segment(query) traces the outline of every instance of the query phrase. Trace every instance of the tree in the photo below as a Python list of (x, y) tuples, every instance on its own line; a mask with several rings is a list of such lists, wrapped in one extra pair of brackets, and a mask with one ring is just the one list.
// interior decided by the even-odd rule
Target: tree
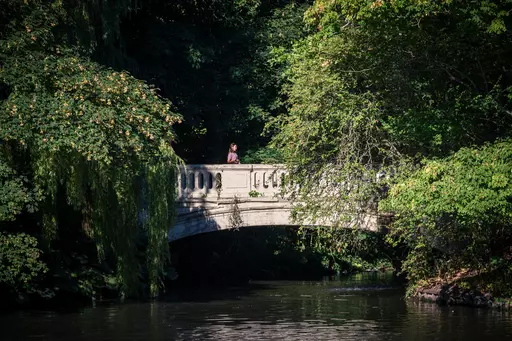
[(190, 163), (214, 163), (225, 162), (227, 146), (235, 140), (242, 149), (242, 155), (250, 154), (267, 144), (269, 135), (261, 136), (267, 119), (285, 110), (279, 93), (281, 69), (268, 61), (272, 48), (289, 48), (293, 41), (304, 34), (302, 22), (307, 2), (271, 1), (233, 1), (170, 2), (156, 1), (146, 5), (121, 26), (121, 36), (120, 49), (123, 53), (123, 58), (114, 58), (108, 49), (100, 49), (109, 56), (95, 55), (96, 59), (115, 68), (130, 70), (135, 76), (157, 85), (163, 96), (173, 99), (177, 109), (184, 116), (184, 123), (177, 128), (179, 142), (176, 146), (177, 153)]
[(403, 267), (414, 285), (425, 285), (432, 278), (448, 279), (462, 269), (469, 269), (473, 274), (494, 273), (507, 285), (500, 287), (484, 286), (483, 288), (502, 295), (510, 295), (511, 289), (509, 285), (512, 272), (512, 202), (510, 196), (512, 189), (512, 144), (509, 139), (477, 148), (463, 148), (447, 158), (429, 160), (425, 160), (422, 167), (409, 176), (403, 177), (389, 190), (389, 195), (381, 204), (381, 209), (394, 212), (395, 217), (390, 229), (390, 241), (395, 245), (402, 243), (408, 246), (409, 251)]
[(348, 216), (375, 209), (375, 201), (382, 197), (387, 179), (396, 172), (404, 172), (424, 157), (445, 156), (462, 147), (474, 144), (478, 145), (510, 134), (511, 121), (510, 108), (510, 36), (506, 33), (509, 17), (503, 14), (511, 6), (510, 1), (491, 2), (425, 2), (412, 0), (400, 1), (318, 1), (306, 12), (305, 19), (312, 33), (296, 44), (291, 52), (276, 55), (276, 60), (283, 60), (288, 65), (287, 72), (288, 85), (283, 88), (291, 110), (274, 121), (279, 130), (272, 143), (282, 150), (292, 171), (291, 182), (300, 184), (295, 194), (298, 203), (296, 214), (308, 215), (314, 218), (327, 216), (332, 212), (340, 212), (338, 222), (343, 225)]
[[(161, 97), (154, 88), (123, 71), (119, 72), (99, 65), (80, 53), (84, 45), (68, 45), (68, 31), (64, 29), (74, 17), (66, 11), (68, 3), (50, 3), (35, 1), (27, 3), (12, 2), (8, 28), (0, 43), (0, 56), (2, 63), (0, 80), (7, 97), (0, 103), (0, 126), (1, 154), (9, 167), (28, 179), (29, 188), (43, 198), (37, 202), (39, 221), (47, 250), (51, 250), (53, 242), (58, 238), (63, 218), (69, 209), (75, 210), (79, 217), (79, 228), (96, 242), (99, 260), (113, 267), (116, 271), (121, 290), (128, 295), (135, 295), (139, 291), (141, 274), (146, 272), (151, 296), (158, 293), (164, 268), (168, 260), (167, 232), (173, 220), (175, 191), (174, 170), (179, 161), (171, 145), (175, 138), (172, 125), (181, 122), (181, 117), (173, 111), (171, 102)], [(148, 241), (141, 258), (138, 242), (142, 236)], [(24, 202), (23, 197), (10, 201), (7, 207)], [(11, 208), (7, 213), (16, 213), (20, 210)], [(9, 180), (14, 187), (21, 181)], [(17, 190), (20, 195), (24, 193), (18, 186)], [(141, 212), (145, 219), (139, 219)]]
[[(271, 123), (278, 129), (272, 143), (285, 155), (290, 172), (289, 190), (295, 202), (294, 217), (321, 221), (327, 216), (337, 225), (360, 227), (364, 224), (363, 214), (380, 212), (395, 213), (395, 219), (389, 227), (392, 232), (390, 239), (393, 246), (405, 245), (409, 252), (404, 265), (413, 286), (435, 275), (449, 279), (462, 268), (477, 272), (503, 273), (500, 280), (487, 278), (487, 290), (495, 283), (494, 293), (508, 294), (511, 288), (496, 283), (507, 283), (510, 275), (510, 202), (507, 176), (511, 129), (511, 55), (510, 17), (511, 1), (364, 1), (357, 0), (329, 1), (317, 0), (304, 16), (311, 33), (295, 44), (291, 51), (276, 51), (274, 61), (285, 63), (287, 81), (283, 89), (289, 108), (288, 113), (279, 116)], [(325, 236), (324, 247), (337, 247), (341, 243)]]

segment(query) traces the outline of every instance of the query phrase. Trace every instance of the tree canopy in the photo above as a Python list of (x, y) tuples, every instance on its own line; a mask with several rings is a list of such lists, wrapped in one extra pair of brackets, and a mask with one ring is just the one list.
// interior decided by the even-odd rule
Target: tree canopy
[[(11, 219), (24, 208), (37, 209), (36, 220), (41, 229), (44, 247), (50, 255), (65, 224), (78, 224), (83, 233), (96, 242), (99, 263), (104, 262), (114, 269), (120, 287), (127, 294), (134, 295), (139, 289), (139, 277), (142, 272), (147, 273), (150, 294), (155, 295), (159, 290), (164, 267), (168, 259), (167, 234), (174, 212), (174, 170), (179, 160), (171, 145), (175, 138), (173, 125), (181, 121), (181, 116), (174, 112), (171, 102), (158, 94), (155, 88), (123, 71), (119, 72), (96, 63), (81, 51), (86, 45), (68, 43), (69, 32), (66, 28), (75, 18), (68, 8), (69, 3), (36, 1), (22, 2), (12, 1), (9, 21), (0, 41), (0, 55), (2, 62), (0, 82), (6, 95), (0, 106), (0, 129), (2, 177), (2, 190), (11, 195), (2, 206), (3, 215)], [(142, 234), (147, 241), (147, 248), (141, 257), (138, 242)], [(78, 218), (71, 221), (66, 217), (67, 206), (78, 214)], [(75, 33), (80, 33), (79, 27), (74, 25)], [(144, 211), (144, 220), (138, 217)]]
[[(174, 216), (175, 170), (178, 163), (223, 163), (228, 144), (237, 141), (243, 162), (285, 162), (290, 170), (288, 182), (296, 218), (319, 219), (328, 216), (335, 219), (335, 225), (361, 227), (364, 214), (391, 214), (389, 244), (408, 250), (403, 268), (416, 285), (435, 276), (448, 277), (461, 267), (480, 272), (500, 272), (510, 276), (510, 223), (510, 142), (512, 122), (512, 71), (511, 0), (489, 1), (355, 0), (275, 1), (243, 0), (159, 1), (2, 0), (0, 21), (0, 235), (6, 243), (0, 254), (13, 265), (17, 275), (8, 277), (5, 268), (0, 268), (0, 284), (20, 293), (28, 289), (18, 279), (44, 285), (60, 278), (76, 279), (74, 289), (93, 297), (97, 287), (112, 287), (129, 295), (144, 293), (155, 295), (162, 289), (169, 258), (167, 232)], [(326, 229), (303, 235), (316, 238), (323, 252), (337, 254), (350, 243)], [(22, 252), (10, 254), (7, 248), (21, 247)], [(373, 241), (364, 245), (367, 253), (377, 241)], [(71, 255), (73, 265), (67, 264), (64, 255)], [(25, 259), (30, 268), (19, 267)]]
[[(337, 213), (339, 226), (345, 224), (350, 216), (377, 211), (377, 202), (388, 197), (378, 210), (396, 213), (391, 229), (393, 242), (406, 240), (411, 250), (405, 268), (414, 281), (432, 276), (433, 263), (445, 275), (464, 263), (460, 259), (470, 260), (473, 270), (492, 254), (500, 253), (510, 239), (510, 198), (507, 194), (507, 171), (488, 169), (489, 165), (507, 165), (511, 122), (510, 17), (511, 1), (363, 1), (359, 0), (327, 1), (318, 0), (305, 13), (305, 23), (310, 30), (308, 35), (295, 43), (291, 51), (277, 51), (273, 59), (286, 65), (286, 84), (283, 89), (289, 109), (270, 124), (278, 127), (272, 143), (283, 151), (291, 172), (290, 183), (297, 202), (295, 215), (319, 218)], [(448, 254), (439, 251), (433, 239), (460, 246)], [(424, 262), (418, 261), (416, 250), (423, 246), (435, 255)], [(508, 265), (507, 256), (502, 254), (501, 259)], [(497, 247), (496, 238), (505, 244)], [(498, 219), (487, 222), (490, 215)]]

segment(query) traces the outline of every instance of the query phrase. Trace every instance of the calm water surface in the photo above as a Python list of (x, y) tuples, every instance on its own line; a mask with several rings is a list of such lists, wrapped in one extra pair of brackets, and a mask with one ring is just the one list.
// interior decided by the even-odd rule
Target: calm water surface
[(175, 291), (168, 300), (148, 303), (130, 303), (111, 305), (99, 305), (71, 313), (39, 311), (24, 311), (0, 316), (1, 341), (33, 340), (78, 340), (89, 341), (112, 340), (419, 340), (458, 340), (471, 341), (512, 340), (512, 314), (490, 310), (459, 307), (439, 307), (433, 304), (408, 302), (403, 299), (404, 290), (390, 282), (390, 277), (382, 274), (363, 274), (331, 281), (291, 281), (255, 282), (243, 288), (234, 288), (218, 290), (202, 289)]

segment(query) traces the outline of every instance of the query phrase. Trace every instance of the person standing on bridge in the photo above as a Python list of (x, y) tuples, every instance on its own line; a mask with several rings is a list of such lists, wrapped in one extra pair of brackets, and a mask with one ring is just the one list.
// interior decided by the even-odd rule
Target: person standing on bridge
[(231, 143), (229, 149), (227, 159), (227, 163), (230, 164), (240, 164), (240, 161), (236, 152), (237, 152), (237, 146), (235, 143)]

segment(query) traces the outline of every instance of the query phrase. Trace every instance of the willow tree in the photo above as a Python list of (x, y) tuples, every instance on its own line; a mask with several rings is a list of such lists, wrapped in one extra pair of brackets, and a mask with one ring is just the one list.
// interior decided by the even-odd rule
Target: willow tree
[[(179, 160), (170, 144), (175, 138), (172, 126), (182, 118), (173, 111), (171, 102), (159, 96), (156, 89), (124, 72), (105, 68), (79, 53), (84, 47), (80, 45), (68, 46), (67, 26), (70, 18), (62, 2), (22, 2), (10, 7), (14, 14), (7, 23), (8, 30), (0, 41), (0, 57), (2, 61), (0, 80), (6, 96), (0, 103), (0, 146), (1, 156), (7, 164), (29, 180), (29, 187), (39, 195), (38, 210), (44, 243), (49, 250), (62, 227), (58, 219), (63, 211), (71, 209), (79, 213), (82, 231), (96, 242), (99, 260), (114, 265), (123, 293), (130, 295), (137, 294), (141, 273), (147, 274), (150, 294), (155, 295), (160, 288), (163, 269), (169, 257), (167, 233), (173, 219), (175, 191), (175, 168)], [(142, 256), (138, 241), (141, 237), (148, 240)]]

